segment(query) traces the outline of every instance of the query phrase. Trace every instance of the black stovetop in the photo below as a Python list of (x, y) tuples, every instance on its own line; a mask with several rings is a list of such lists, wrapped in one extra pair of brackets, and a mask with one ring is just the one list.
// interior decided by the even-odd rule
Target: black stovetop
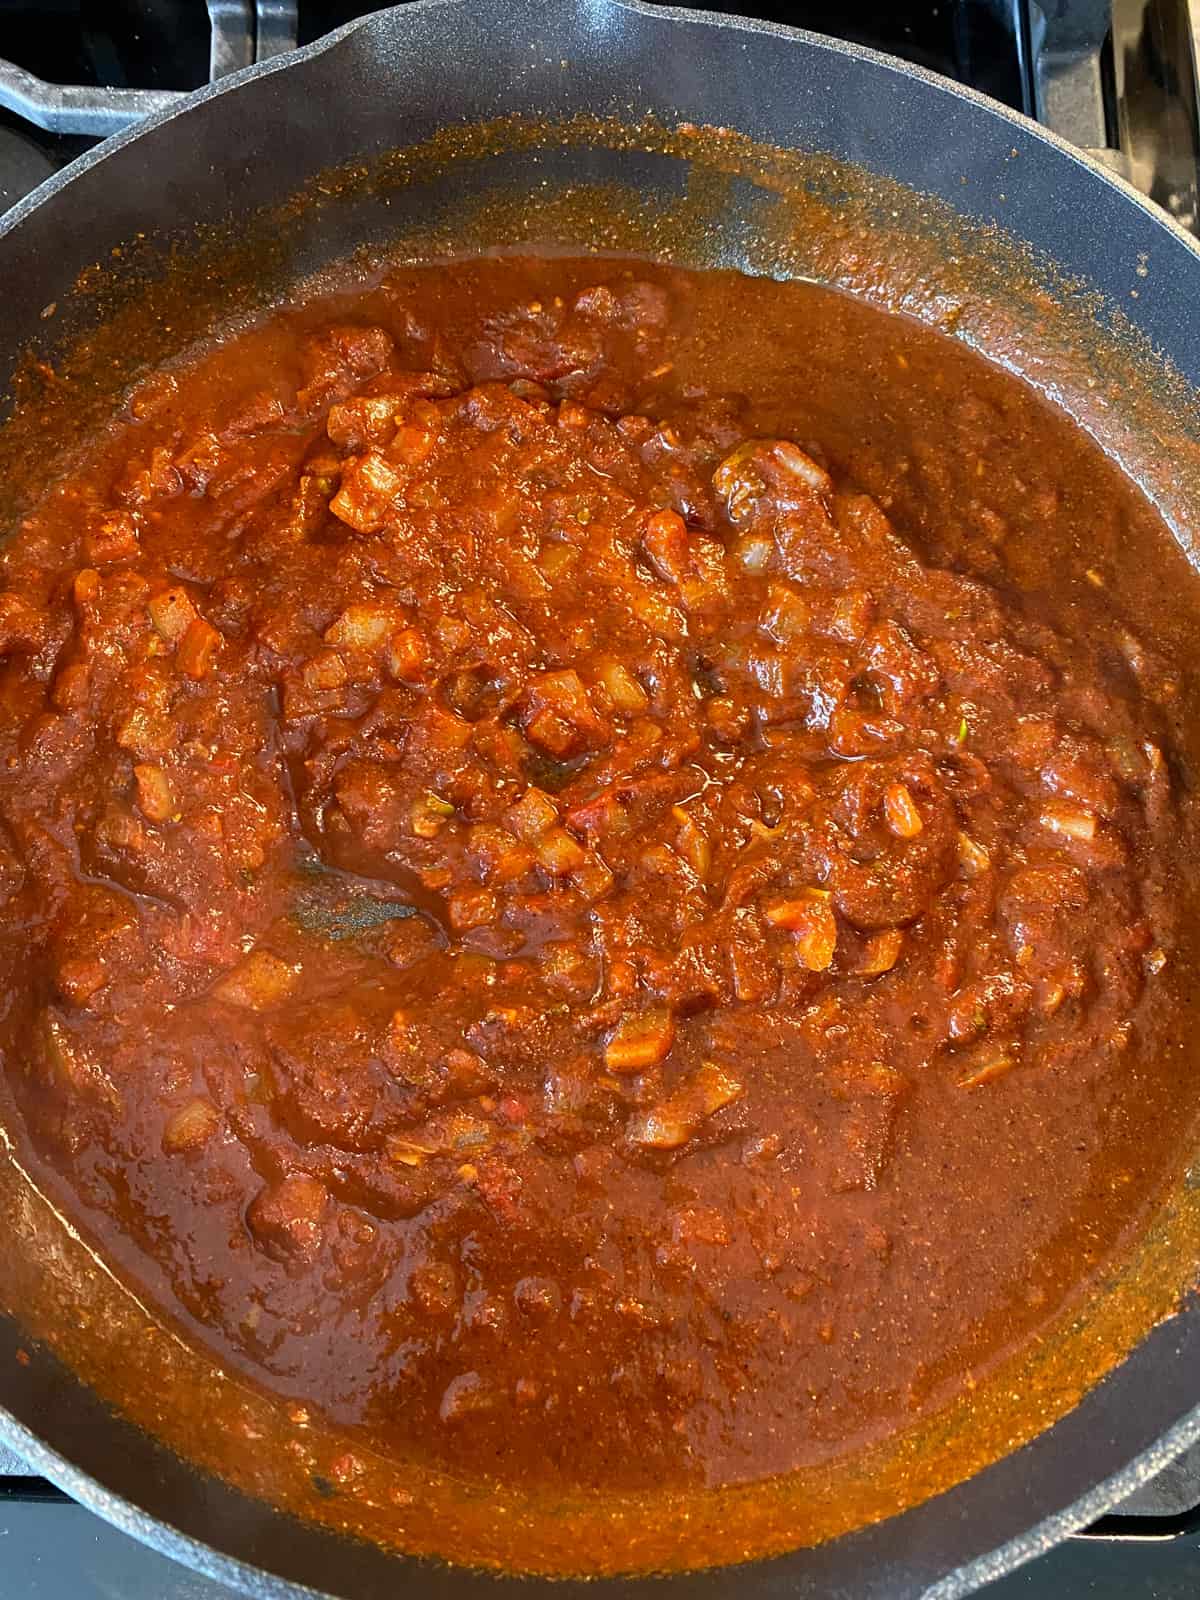
[[(875, 46), (957, 78), (1041, 119), (1134, 178), (1183, 222), (1200, 230), (1200, 144), (1194, 79), (1180, 87), (1189, 65), (1170, 57), (1162, 12), (1189, 13), (1200, 53), (1200, 0), (1111, 0), (1089, 0), (942, 0), (938, 3), (894, 0), (707, 0), (708, 9), (748, 12)], [(0, 0), (0, 212), (96, 141), (90, 136), (43, 131), (5, 109), (5, 60), (49, 83), (161, 92), (193, 88), (208, 80), (213, 65), (240, 65), (287, 43), (278, 26), (302, 44), (375, 7), (346, 0), (301, 0), (295, 19), (279, 0), (261, 9), (275, 18), (276, 36), (233, 28), (214, 53), (206, 8), (197, 0)], [(230, 1592), (149, 1551), (68, 1500), (0, 1447), (0, 1600), (229, 1600)], [(1088, 1596), (1092, 1600), (1200, 1600), (1200, 1447), (1097, 1526), (988, 1590), (997, 1599)], [(1170, 149), (1144, 130), (1169, 123), (1174, 130)], [(1148, 82), (1150, 111), (1140, 117), (1129, 110), (1135, 86), (1145, 105)], [(1188, 116), (1160, 114), (1165, 102), (1190, 108), (1190, 132)], [(100, 115), (114, 114), (99, 97)]]

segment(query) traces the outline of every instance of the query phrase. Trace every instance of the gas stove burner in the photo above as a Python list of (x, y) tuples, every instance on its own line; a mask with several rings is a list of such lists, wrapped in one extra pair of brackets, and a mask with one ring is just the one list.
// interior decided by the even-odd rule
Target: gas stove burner
[[(105, 137), (176, 104), (186, 88), (145, 88), (126, 83), (66, 84), (49, 80), (10, 60), (0, 60), (0, 105), (19, 118), (51, 134)], [(207, 0), (210, 35), (208, 73), (209, 82), (295, 47), (298, 41), (297, 6), (289, 0)]]
[(1030, 66), (1032, 114), (1058, 134), (1102, 160), (1193, 232), (1200, 232), (1200, 0), (1046, 0), (1043, 6), (1030, 1), (1024, 6)]

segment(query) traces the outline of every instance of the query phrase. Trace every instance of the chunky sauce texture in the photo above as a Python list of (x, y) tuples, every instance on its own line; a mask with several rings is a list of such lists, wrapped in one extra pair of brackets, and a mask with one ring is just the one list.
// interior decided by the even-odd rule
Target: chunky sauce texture
[(744, 1481), (831, 1458), (906, 1426), (1038, 1328), (1102, 1264), (1166, 1179), (1181, 1081), (1169, 980), (1191, 832), (1169, 736), (1179, 682), (1109, 600), (1121, 561), (1161, 584), (1184, 574), (1151, 508), (1076, 429), (1020, 383), (928, 330), (824, 290), (612, 261), (494, 259), (410, 269), (309, 298), (139, 387), (108, 435), (50, 491), (0, 556), (0, 786), (4, 1073), (38, 1172), (114, 1263), (223, 1362), (391, 1452), (514, 1484), (632, 1489)]

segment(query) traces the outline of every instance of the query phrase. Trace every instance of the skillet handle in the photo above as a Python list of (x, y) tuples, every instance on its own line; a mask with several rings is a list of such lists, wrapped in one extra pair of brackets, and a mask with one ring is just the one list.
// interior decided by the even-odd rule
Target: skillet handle
[[(12, 62), (0, 58), (0, 106), (29, 123), (52, 134), (105, 138), (173, 106), (183, 97), (183, 91), (80, 85), (61, 85), (45, 81)], [(210, 81), (295, 47), (298, 27), (296, 0), (207, 0), (211, 30)]]
[(1200, 1533), (1200, 1504), (1191, 1510), (1171, 1516), (1148, 1516), (1114, 1513), (1101, 1518), (1097, 1522), (1073, 1535), (1075, 1539), (1102, 1542), (1139, 1543), (1163, 1543)]

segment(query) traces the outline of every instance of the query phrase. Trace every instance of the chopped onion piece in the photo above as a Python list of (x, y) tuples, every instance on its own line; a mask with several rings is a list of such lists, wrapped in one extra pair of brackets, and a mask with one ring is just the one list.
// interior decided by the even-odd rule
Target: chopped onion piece
[(639, 1072), (662, 1061), (669, 1053), (675, 1038), (674, 1018), (667, 1007), (653, 1007), (647, 1010), (625, 1016), (616, 1026), (605, 1048), (605, 1063), (610, 1070), (618, 1072)]
[(559, 810), (551, 797), (536, 787), (531, 787), (505, 812), (504, 821), (509, 830), (519, 838), (528, 843), (536, 843), (546, 831), (559, 821)]
[(889, 928), (872, 935), (866, 942), (862, 956), (854, 971), (861, 976), (875, 976), (891, 970), (898, 959), (903, 943), (903, 932), (898, 928)]
[(165, 1126), (162, 1138), (163, 1152), (169, 1154), (182, 1154), (200, 1148), (216, 1131), (219, 1124), (219, 1116), (212, 1102), (205, 1098), (197, 1097), (172, 1114)]
[(773, 540), (764, 534), (747, 534), (737, 541), (733, 549), (734, 558), (744, 570), (753, 574), (761, 574), (767, 570), (775, 553), (775, 545)]
[(426, 664), (426, 642), (414, 627), (403, 627), (398, 634), (392, 634), (392, 641), (387, 648), (387, 669), (394, 678), (400, 678), (401, 683), (420, 683)]
[(196, 617), (189, 625), (178, 650), (178, 662), (183, 671), (191, 678), (198, 681), (206, 676), (210, 668), (214, 654), (222, 641), (222, 636), (212, 625), (202, 618)]
[(825, 494), (832, 490), (832, 481), (829, 475), (809, 456), (790, 440), (776, 440), (771, 448), (771, 452), (780, 466), (819, 493)]
[(671, 813), (680, 826), (676, 841), (676, 850), (701, 880), (705, 879), (710, 871), (712, 862), (712, 848), (707, 836), (685, 809), (680, 806), (674, 806)]
[(344, 661), (335, 651), (327, 650), (320, 653), (305, 664), (302, 675), (305, 686), (313, 692), (337, 689), (346, 683), (348, 676)]
[(491, 890), (479, 888), (465, 890), (450, 897), (447, 908), (448, 919), (452, 928), (457, 932), (463, 932), (492, 923), (499, 912), (496, 897)]
[(960, 1087), (971, 1089), (981, 1087), (1006, 1075), (1018, 1064), (1015, 1058), (1006, 1050), (998, 1051), (992, 1050), (985, 1054), (959, 1082)]
[(147, 609), (154, 627), (163, 639), (173, 645), (179, 643), (196, 617), (197, 612), (187, 592), (181, 587), (176, 586), (166, 589), (149, 600)]
[(794, 897), (768, 903), (764, 909), (765, 916), (772, 925), (792, 931), (796, 935), (795, 948), (801, 962), (809, 971), (826, 971), (833, 961), (837, 940), (837, 926), (828, 891), (809, 888)]
[(653, 514), (647, 521), (642, 538), (643, 551), (658, 576), (666, 581), (677, 584), (685, 577), (690, 565), (690, 550), (686, 523), (678, 513), (669, 509), (663, 509)]
[(570, 545), (564, 542), (546, 544), (540, 552), (538, 558), (538, 566), (545, 577), (551, 581), (555, 581), (564, 575), (578, 560), (579, 552)]
[(169, 779), (161, 767), (151, 764), (140, 763), (135, 765), (133, 771), (136, 787), (137, 803), (144, 816), (151, 821), (161, 823), (177, 817), (177, 802)]
[(883, 809), (885, 820), (890, 831), (900, 839), (912, 839), (921, 833), (924, 825), (923, 820), (910, 791), (905, 784), (899, 782), (888, 785), (883, 797)]
[(588, 860), (587, 852), (563, 827), (555, 826), (547, 830), (534, 846), (538, 862), (548, 871), (556, 875), (567, 875), (584, 866)]
[(668, 1150), (678, 1148), (693, 1136), (706, 1119), (744, 1094), (744, 1085), (717, 1063), (706, 1061), (665, 1100), (646, 1112), (633, 1116), (626, 1131), (631, 1142), (648, 1148)]
[(982, 846), (968, 836), (965, 832), (959, 831), (957, 835), (957, 846), (960, 865), (968, 876), (977, 876), (988, 870), (991, 864), (989, 852)]
[(647, 710), (648, 698), (640, 683), (620, 662), (609, 660), (602, 665), (599, 674), (599, 681), (607, 692), (616, 710), (624, 715), (637, 715)]
[(284, 999), (294, 986), (298, 976), (297, 970), (267, 951), (256, 951), (214, 986), (213, 994), (224, 1002), (257, 1011), (263, 1010)]
[(1042, 813), (1039, 820), (1042, 826), (1055, 833), (1073, 838), (1083, 842), (1091, 842), (1095, 838), (1097, 826), (1095, 816), (1089, 812), (1067, 806), (1056, 805), (1047, 807)]
[(614, 876), (611, 870), (599, 856), (593, 854), (579, 867), (573, 870), (571, 874), (572, 886), (590, 903), (594, 903), (604, 897), (613, 888)]
[(383, 605), (358, 604), (347, 607), (325, 631), (323, 637), (326, 644), (362, 649), (369, 649), (382, 644), (395, 627), (397, 618), (394, 611)]

